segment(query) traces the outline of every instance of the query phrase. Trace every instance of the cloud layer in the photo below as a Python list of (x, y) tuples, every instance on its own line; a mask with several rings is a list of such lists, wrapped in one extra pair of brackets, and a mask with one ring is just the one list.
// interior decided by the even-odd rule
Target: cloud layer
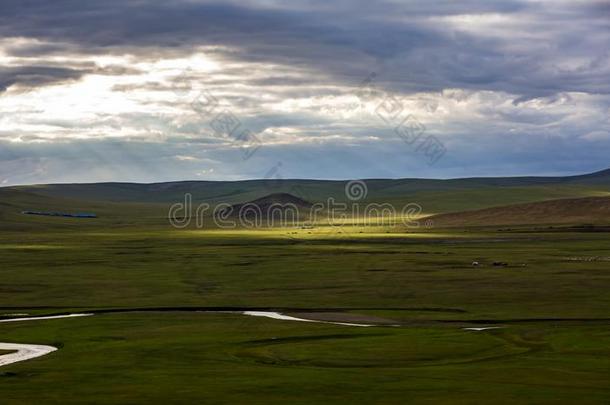
[[(262, 177), (276, 166), (284, 178), (327, 178), (553, 174), (591, 171), (607, 167), (610, 146), (610, 3), (603, 1), (467, 1), (463, 2), (369, 1), (185, 1), (22, 1), (4, 0), (0, 10), (0, 184), (82, 181), (159, 181), (183, 179), (230, 179)], [(436, 160), (428, 143), (432, 138), (444, 151)], [(401, 133), (395, 129), (406, 116), (410, 126)]]

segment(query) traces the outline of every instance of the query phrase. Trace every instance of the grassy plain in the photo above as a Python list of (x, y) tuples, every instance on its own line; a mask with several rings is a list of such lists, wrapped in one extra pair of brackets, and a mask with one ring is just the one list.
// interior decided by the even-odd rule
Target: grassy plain
[[(331, 229), (179, 230), (157, 225), (112, 223), (56, 218), (30, 218), (27, 233), (10, 225), (0, 233), (0, 313), (50, 314), (77, 311), (120, 309), (160, 309), (164, 311), (108, 313), (82, 318), (0, 324), (0, 342), (48, 344), (61, 348), (56, 353), (0, 368), (1, 403), (145, 403), (157, 402), (240, 403), (403, 403), (407, 402), (474, 403), (607, 403), (610, 399), (610, 232), (576, 232), (571, 228), (499, 230), (495, 228), (406, 230), (398, 227), (343, 227), (340, 234)], [(382, 326), (367, 328), (273, 320), (230, 313), (188, 312), (209, 307), (274, 309), (289, 313), (317, 310), (376, 316), (394, 320), (400, 327)], [(500, 326), (486, 331), (466, 331), (462, 327)], [(507, 267), (491, 266), (494, 261), (507, 262)]]
[(492, 397), (494, 403), (602, 403), (608, 400), (608, 349), (610, 333), (598, 325), (517, 325), (484, 333), (464, 331), (452, 327), (361, 328), (256, 319), (244, 321), (240, 315), (183, 313), (132, 313), (40, 322), (35, 324), (3, 325), (3, 340), (48, 342), (60, 346), (60, 350), (42, 358), (10, 366), (0, 372), (0, 387), (3, 403), (301, 403), (488, 403)]
[[(347, 219), (341, 226), (223, 230), (203, 228), (172, 229), (167, 221), (168, 204), (183, 201), (184, 193), (192, 193), (194, 203), (245, 202), (273, 192), (288, 192), (312, 202), (345, 198), (345, 182), (296, 181), (190, 182), (143, 185), (120, 183), (0, 188), (0, 318), (94, 311), (93, 317), (0, 323), (0, 342), (54, 345), (60, 349), (45, 356), (0, 368), (0, 403), (265, 403), (610, 403), (610, 235), (606, 199), (564, 200), (533, 205), (522, 214), (523, 206), (493, 207), (571, 197), (605, 197), (610, 191), (610, 171), (577, 177), (432, 180), (367, 180), (369, 202), (387, 202), (397, 207), (416, 201), (426, 214), (490, 208), (486, 211), (437, 217), (436, 229), (423, 218), (419, 229), (395, 225), (364, 226), (360, 220)], [(240, 315), (239, 310), (271, 310), (309, 318), (380, 323), (372, 328), (287, 321)], [(83, 219), (22, 215), (22, 211), (95, 212), (99, 218)], [(456, 228), (438, 229), (438, 225), (463, 224)], [(463, 329), (493, 327), (483, 331)]]

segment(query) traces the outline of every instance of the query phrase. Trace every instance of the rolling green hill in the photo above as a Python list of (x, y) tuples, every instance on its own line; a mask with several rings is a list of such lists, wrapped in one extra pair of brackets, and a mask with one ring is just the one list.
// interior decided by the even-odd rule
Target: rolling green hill
[[(255, 199), (274, 193), (289, 193), (306, 197), (310, 201), (323, 201), (329, 197), (344, 200), (344, 189), (348, 181), (279, 179), (267, 180), (223, 181), (186, 181), (148, 184), (130, 183), (49, 184), (45, 185), (14, 186), (8, 188), (49, 196), (98, 201), (131, 202), (176, 202), (187, 192), (192, 194), (194, 199), (210, 202), (238, 203)], [(585, 175), (562, 177), (533, 177), (471, 178), (442, 180), (432, 179), (364, 179), (368, 189), (368, 200), (402, 199), (408, 196), (426, 195), (439, 192), (459, 192), (500, 188), (532, 190), (539, 193), (535, 198), (543, 197), (547, 193), (552, 193), (551, 198), (556, 198), (564, 189), (567, 195), (579, 189), (581, 193), (588, 193), (597, 191), (610, 193), (610, 169)]]
[[(101, 225), (126, 226), (137, 224), (166, 224), (167, 204), (127, 202), (118, 203), (105, 201), (83, 200), (35, 193), (15, 188), (0, 188), (0, 230), (11, 230), (26, 231), (34, 227), (44, 226), (61, 229), (72, 229), (75, 225), (88, 227)], [(89, 219), (77, 218), (52, 217), (29, 215), (24, 215), (22, 211), (38, 211), (71, 213), (86, 212), (95, 213), (98, 217)]]
[(459, 227), (498, 225), (532, 225), (555, 224), (576, 224), (580, 225), (593, 224), (610, 224), (610, 197), (589, 197), (585, 198), (572, 198), (511, 205), (461, 212), (436, 215), (430, 218), (436, 226)]
[[(339, 202), (348, 201), (345, 194), (346, 181), (275, 179), (270, 180), (222, 181), (187, 181), (149, 184), (123, 183), (59, 184), (18, 186), (0, 188), (0, 218), (6, 220), (14, 217), (24, 210), (88, 211), (97, 213), (100, 218), (97, 222), (129, 223), (145, 220), (156, 223), (163, 222), (170, 204), (184, 201), (184, 193), (191, 193), (194, 203), (224, 204), (238, 204), (258, 199), (272, 194), (287, 193), (310, 202), (325, 202), (332, 198)], [(400, 207), (408, 203), (416, 203), (422, 206), (423, 212), (429, 215), (483, 209), (502, 206), (560, 199), (610, 196), (610, 169), (585, 175), (562, 177), (530, 177), (472, 178), (441, 180), (429, 179), (366, 179), (367, 196), (358, 203), (366, 204), (370, 202), (387, 203)], [(57, 219), (45, 219), (57, 224)], [(40, 219), (27, 219), (26, 221), (40, 221)]]

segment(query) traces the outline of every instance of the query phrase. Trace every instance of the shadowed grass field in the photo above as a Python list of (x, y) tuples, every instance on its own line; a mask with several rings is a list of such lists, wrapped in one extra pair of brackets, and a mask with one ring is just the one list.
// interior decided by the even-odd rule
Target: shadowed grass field
[[(51, 344), (61, 349), (44, 357), (4, 367), (0, 371), (2, 403), (76, 403), (90, 397), (101, 403), (199, 402), (226, 403), (417, 402), (483, 403), (492, 398), (498, 403), (530, 402), (601, 403), (610, 399), (610, 315), (609, 232), (498, 231), (494, 229), (408, 232), (397, 228), (344, 227), (341, 234), (322, 229), (210, 230), (178, 230), (156, 227), (96, 227), (72, 225), (71, 231), (42, 227), (30, 233), (3, 231), (0, 243), (2, 276), (0, 314), (16, 313), (41, 314), (163, 307), (165, 312), (100, 313), (92, 317), (16, 323), (0, 323), (0, 342)], [(289, 312), (322, 311), (381, 317), (400, 325), (365, 328), (283, 321), (232, 314), (185, 312), (184, 307), (268, 308)], [(501, 328), (482, 331), (462, 330), (474, 326), (497, 326)], [(507, 262), (507, 267), (492, 266), (493, 261)]]
[[(470, 318), (537, 317), (607, 317), (609, 307), (608, 236), (606, 232), (474, 232), (376, 233), (310, 234), (308, 230), (213, 231), (153, 230), (142, 228), (72, 232), (4, 233), (0, 244), (2, 275), (2, 306), (15, 313), (26, 307), (80, 308), (188, 306), (224, 306), (302, 308), (409, 308), (434, 307), (463, 309)], [(507, 262), (509, 267), (493, 267), (493, 261)], [(480, 262), (481, 266), (472, 268), (472, 261)]]
[(599, 326), (546, 324), (516, 325), (488, 332), (471, 332), (452, 327), (384, 328), (362, 328), (257, 319), (243, 320), (239, 315), (182, 313), (110, 314), (78, 319), (46, 321), (35, 324), (2, 325), (3, 340), (41, 342), (60, 346), (60, 350), (42, 358), (4, 368), (0, 373), (3, 403), (46, 402), (82, 403), (84, 398), (96, 398), (93, 403), (158, 403), (177, 402), (216, 403), (321, 403), (325, 402), (386, 403), (424, 402), (481, 403), (492, 397), (499, 403), (531, 402), (602, 403), (610, 396), (607, 377), (610, 336), (607, 329)]

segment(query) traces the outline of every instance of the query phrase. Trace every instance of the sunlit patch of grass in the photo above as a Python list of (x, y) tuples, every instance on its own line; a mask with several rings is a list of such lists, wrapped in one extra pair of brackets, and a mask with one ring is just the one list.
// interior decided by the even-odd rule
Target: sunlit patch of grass
[(63, 245), (36, 244), (0, 244), (0, 249), (6, 250), (17, 249), (40, 250), (62, 249), (69, 248), (69, 246)]
[(415, 229), (412, 230), (403, 228), (389, 228), (381, 226), (316, 226), (314, 227), (285, 227), (245, 229), (247, 228), (222, 229), (173, 230), (171, 234), (180, 237), (204, 237), (227, 238), (268, 238), (272, 239), (281, 238), (317, 239), (324, 240), (332, 239), (393, 238), (424, 239), (447, 238), (461, 238), (472, 237), (472, 235), (444, 232), (422, 232)]

